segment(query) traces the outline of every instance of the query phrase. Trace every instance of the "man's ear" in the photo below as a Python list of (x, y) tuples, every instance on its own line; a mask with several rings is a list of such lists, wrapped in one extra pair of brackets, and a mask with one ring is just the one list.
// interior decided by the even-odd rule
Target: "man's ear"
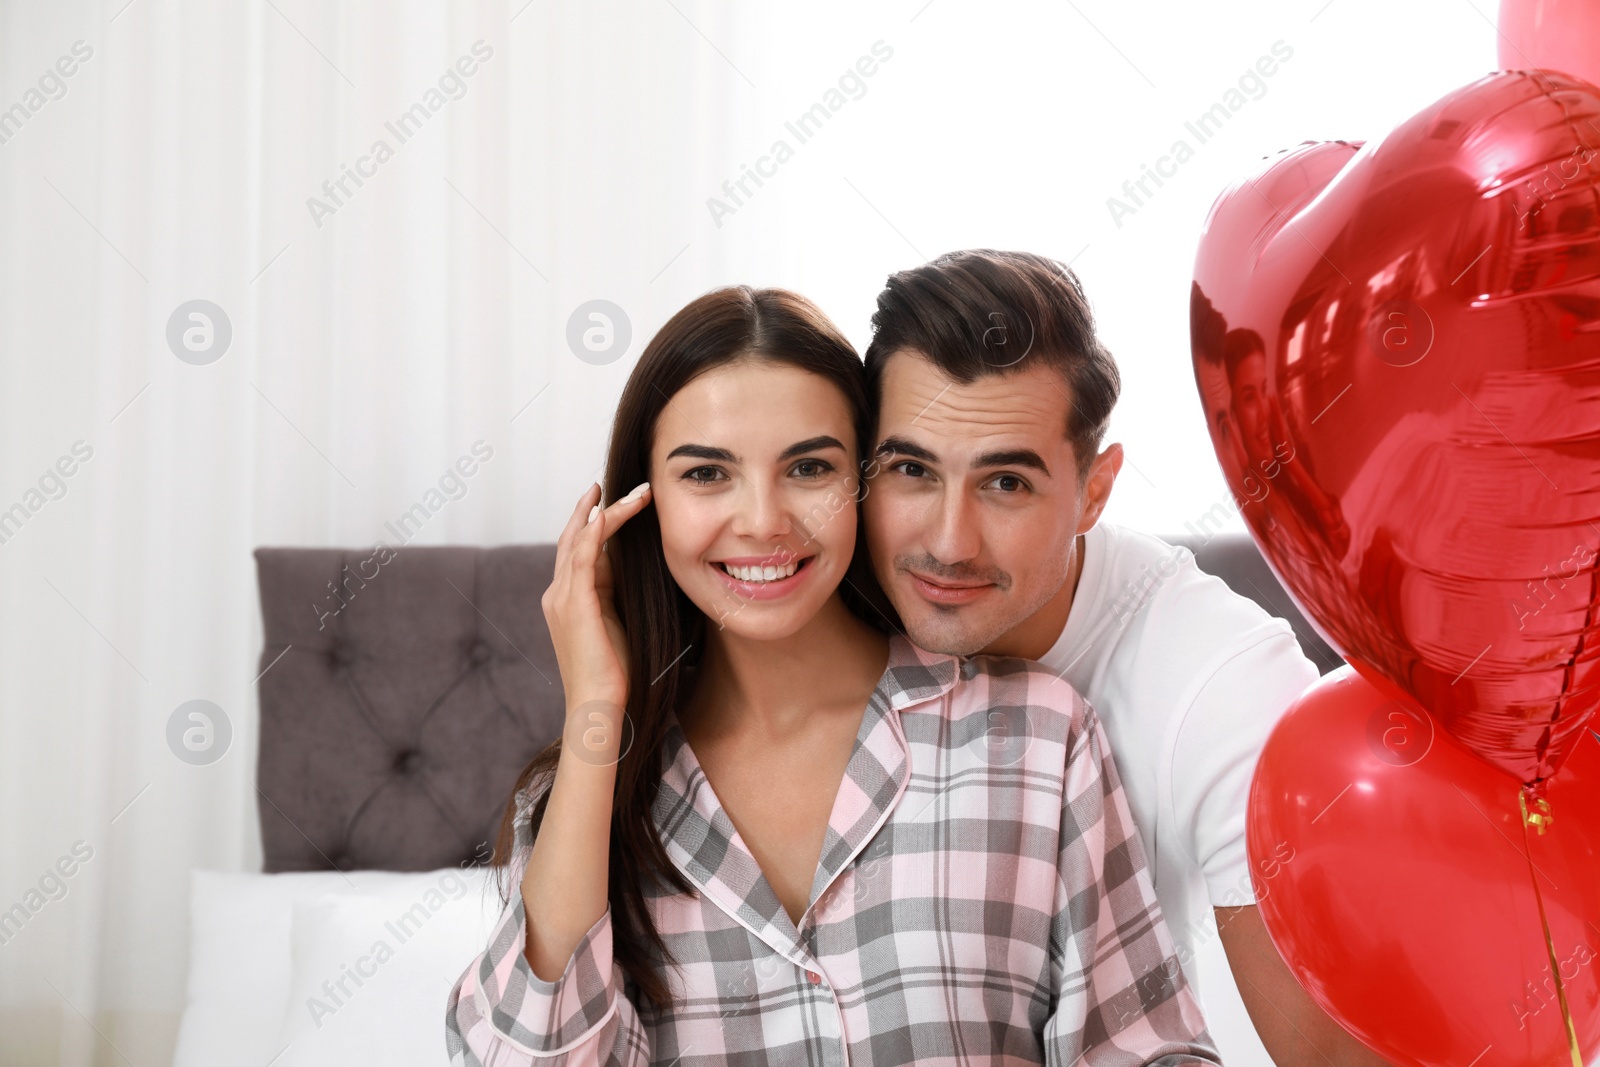
[(1098, 454), (1091, 465), (1083, 493), (1083, 510), (1077, 533), (1082, 534), (1093, 528), (1107, 504), (1124, 459), (1123, 446), (1119, 443), (1113, 443)]

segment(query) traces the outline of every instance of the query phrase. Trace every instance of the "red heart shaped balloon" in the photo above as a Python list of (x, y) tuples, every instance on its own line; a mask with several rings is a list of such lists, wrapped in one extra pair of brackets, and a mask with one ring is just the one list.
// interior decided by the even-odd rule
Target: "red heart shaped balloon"
[(1554, 69), (1600, 84), (1600, 7), (1591, 0), (1502, 0), (1498, 17), (1498, 58), (1500, 68), (1511, 70), (1531, 68)]
[(1380, 685), (1393, 686), (1424, 704), (1464, 746), (1527, 783), (1553, 775), (1600, 703), (1596, 612), (1600, 557), (1600, 96), (1592, 85), (1553, 71), (1493, 74), (1448, 95), (1378, 141), (1308, 143), (1274, 158), (1261, 173), (1231, 186), (1211, 209), (1197, 256), (1192, 312), (1194, 368), (1214, 446), (1247, 525), (1278, 576), (1325, 637)]

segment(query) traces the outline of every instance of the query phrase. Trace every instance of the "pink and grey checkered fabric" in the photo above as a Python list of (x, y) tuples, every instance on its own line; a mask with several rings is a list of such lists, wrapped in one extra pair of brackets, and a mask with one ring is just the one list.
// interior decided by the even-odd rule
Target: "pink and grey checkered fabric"
[[(561, 977), (538, 979), (525, 959), (525, 911), (514, 894), (484, 951), (468, 965), (449, 996), (445, 1021), (447, 1053), (456, 1067), (616, 1065), (870, 1067), (1038, 1064), (1067, 1067), (1220, 1063), (1194, 995), (1187, 986), (1150, 881), (1143, 849), (1097, 714), (1069, 684), (1029, 660), (929, 654), (899, 636), (892, 638), (889, 663), (868, 704), (834, 805), (806, 912), (794, 924), (719, 802), (675, 719), (663, 750), (663, 780), (652, 813), (671, 860), (700, 892), (693, 897), (657, 889), (646, 903), (676, 962), (661, 969), (675, 997), (665, 1008), (641, 998), (613, 960), (610, 907), (580, 940)], [(522, 795), (512, 885), (519, 884), (531, 842), (525, 817), (534, 797)]]

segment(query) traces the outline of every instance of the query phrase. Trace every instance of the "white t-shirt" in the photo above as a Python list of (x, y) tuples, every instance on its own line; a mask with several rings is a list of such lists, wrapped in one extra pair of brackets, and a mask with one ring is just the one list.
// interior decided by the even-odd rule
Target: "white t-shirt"
[(1082, 569), (1066, 627), (1042, 661), (1071, 682), (1099, 713), (1152, 867), (1157, 895), (1190, 983), (1201, 995), (1219, 1043), (1223, 1038), (1214, 1005), (1231, 1016), (1243, 1013), (1218, 940), (1212, 908), (1254, 904), (1245, 839), (1248, 794), (1256, 761), (1270, 731), (1291, 702), (1320, 676), (1316, 666), (1304, 655), (1289, 624), (1198, 568), (1191, 550), (1103, 520), (1086, 532)]

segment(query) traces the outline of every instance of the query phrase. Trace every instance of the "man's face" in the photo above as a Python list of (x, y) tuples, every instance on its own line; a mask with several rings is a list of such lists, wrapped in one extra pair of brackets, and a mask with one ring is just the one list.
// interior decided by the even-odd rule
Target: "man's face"
[(1009, 646), (1030, 618), (1064, 594), (1069, 608), (1074, 538), (1098, 519), (1122, 456), (1117, 445), (1098, 457), (1087, 486), (1080, 487), (1073, 449), (1066, 435), (1069, 385), (1058, 371), (1037, 363), (965, 384), (956, 383), (914, 350), (903, 350), (890, 356), (884, 368), (877, 445), (864, 504), (867, 537), (876, 574), (915, 643), (931, 651), (961, 655), (987, 651), (1019, 654)]
[(1253, 459), (1270, 459), (1273, 454), (1269, 416), (1265, 357), (1263, 353), (1256, 351), (1245, 357), (1237, 366), (1231, 378), (1232, 391), (1232, 409), (1243, 439)]

